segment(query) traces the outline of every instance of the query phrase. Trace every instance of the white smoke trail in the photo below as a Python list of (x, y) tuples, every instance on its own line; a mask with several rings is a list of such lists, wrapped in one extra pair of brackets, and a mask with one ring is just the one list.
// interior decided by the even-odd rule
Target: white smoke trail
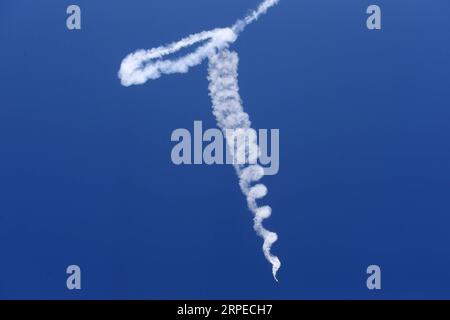
[[(237, 21), (232, 27), (224, 28), (220, 28), (191, 35), (177, 42), (148, 50), (138, 50), (128, 55), (122, 62), (119, 72), (119, 76), (123, 85), (128, 86), (142, 84), (149, 80), (153, 80), (159, 78), (162, 74), (185, 73), (192, 67), (198, 65), (211, 54), (215, 51), (227, 48), (231, 44), (237, 40), (239, 33), (243, 31), (245, 27), (257, 20), (260, 16), (266, 13), (269, 8), (277, 4), (280, 0), (265, 0), (252, 12), (242, 19)], [(181, 58), (170, 60), (162, 60), (166, 56), (172, 54), (184, 48), (200, 43), (206, 41), (206, 43), (200, 46), (193, 52)]]
[[(209, 90), (213, 105), (213, 110), (220, 128), (224, 131), (226, 138), (228, 147), (233, 150), (235, 145), (235, 141), (237, 141), (236, 149), (240, 152), (247, 153), (244, 159), (248, 158), (250, 164), (252, 159), (258, 158), (258, 147), (255, 140), (249, 140), (246, 144), (246, 139), (235, 139), (236, 132), (245, 134), (247, 130), (251, 130), (251, 125), (248, 114), (244, 112), (239, 94), (238, 77), (237, 69), (238, 65), (238, 54), (225, 49), (214, 54), (209, 57), (209, 71), (208, 80), (210, 81)], [(272, 265), (272, 272), (274, 277), (277, 281), (276, 274), (281, 265), (280, 260), (270, 252), (272, 244), (277, 240), (277, 234), (267, 230), (262, 226), (262, 221), (272, 215), (270, 206), (258, 207), (255, 200), (265, 197), (267, 193), (267, 188), (262, 184), (258, 184), (252, 187), (252, 183), (259, 181), (264, 175), (264, 169), (258, 165), (243, 165), (235, 164), (235, 168), (240, 180), (240, 185), (243, 193), (246, 195), (249, 208), (254, 213), (254, 228), (258, 235), (264, 239), (263, 250), (265, 257)], [(237, 154), (238, 158), (242, 155)]]
[[(252, 130), (248, 114), (244, 112), (239, 94), (237, 66), (238, 68), (238, 54), (228, 50), (230, 44), (236, 41), (240, 33), (250, 24), (254, 22), (270, 8), (278, 4), (279, 0), (265, 0), (253, 11), (229, 28), (220, 28), (191, 35), (177, 42), (148, 50), (139, 50), (129, 55), (123, 60), (118, 74), (123, 86), (128, 86), (142, 84), (149, 80), (158, 79), (162, 74), (185, 73), (192, 67), (200, 64), (204, 59), (209, 58), (209, 89), (213, 107), (213, 112), (220, 128), (224, 131), (229, 149), (236, 147), (237, 157), (247, 159), (249, 164), (255, 163), (259, 155), (259, 150), (256, 139), (247, 140), (238, 138), (235, 146), (235, 135), (244, 134), (248, 130)], [(235, 168), (239, 178), (242, 192), (246, 195), (248, 206), (254, 215), (254, 228), (258, 235), (264, 239), (263, 251), (266, 258), (272, 265), (272, 273), (277, 282), (276, 274), (281, 265), (280, 259), (270, 253), (272, 244), (277, 241), (277, 233), (266, 230), (261, 223), (272, 214), (269, 206), (258, 207), (256, 201), (266, 196), (267, 188), (262, 184), (252, 185), (264, 177), (264, 169), (256, 164), (249, 165), (235, 164)], [(179, 59), (163, 59), (166, 57), (190, 46), (205, 42), (195, 50)]]
[(235, 32), (239, 33), (243, 31), (247, 25), (248, 25), (256, 21), (262, 15), (266, 13), (269, 9), (277, 4), (278, 4), (279, 0), (266, 0), (261, 3), (256, 10), (253, 11), (241, 20), (239, 20), (234, 24), (232, 28)]
[[(153, 80), (159, 78), (163, 74), (184, 73), (188, 72), (189, 68), (199, 64), (215, 50), (220, 50), (227, 47), (238, 38), (236, 34), (231, 28), (223, 28), (203, 32), (191, 35), (175, 43), (148, 50), (139, 50), (129, 55), (123, 60), (119, 71), (119, 75), (122, 85), (127, 86), (142, 84), (149, 80)], [(199, 47), (193, 52), (181, 58), (174, 60), (161, 60), (164, 56), (172, 54), (182, 49), (199, 43), (207, 40), (205, 44)]]

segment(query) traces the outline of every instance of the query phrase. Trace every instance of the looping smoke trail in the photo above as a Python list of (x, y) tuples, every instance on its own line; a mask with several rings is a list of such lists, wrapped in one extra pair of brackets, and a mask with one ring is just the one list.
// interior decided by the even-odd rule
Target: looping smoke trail
[[(253, 11), (245, 17), (235, 22), (234, 26), (227, 28), (220, 28), (191, 35), (177, 42), (148, 50), (138, 50), (130, 54), (123, 60), (119, 71), (119, 75), (122, 85), (127, 86), (142, 84), (149, 80), (153, 80), (159, 78), (162, 74), (187, 73), (190, 68), (200, 64), (205, 59), (216, 50), (221, 50), (227, 48), (236, 41), (240, 33), (250, 24), (256, 21), (262, 15), (266, 13), (269, 8), (278, 4), (279, 0), (265, 0)], [(207, 42), (200, 46), (193, 52), (181, 58), (164, 60), (163, 58), (180, 50), (205, 41)]]
[[(257, 159), (259, 151), (255, 140), (234, 139), (235, 134), (238, 129), (244, 135), (246, 130), (252, 130), (248, 114), (244, 112), (239, 92), (237, 67), (238, 68), (238, 54), (225, 49), (213, 54), (209, 56), (209, 90), (213, 105), (213, 112), (216, 117), (219, 127), (224, 131), (226, 138), (228, 147), (233, 149), (236, 141), (237, 153), (244, 152), (250, 163), (252, 163), (251, 159)], [(265, 185), (261, 184), (251, 185), (264, 177), (264, 169), (258, 165), (243, 165), (235, 164), (236, 171), (240, 180), (240, 185), (242, 192), (246, 195), (248, 206), (254, 215), (254, 228), (258, 235), (264, 239), (263, 247), (263, 251), (266, 258), (272, 265), (272, 273), (277, 282), (276, 274), (281, 265), (280, 260), (275, 256), (271, 254), (271, 247), (273, 243), (277, 241), (277, 234), (269, 231), (263, 227), (262, 222), (272, 214), (270, 206), (258, 207), (256, 200), (265, 197), (267, 193), (267, 189)], [(237, 154), (238, 158), (243, 155)]]
[[(265, 0), (257, 8), (228, 28), (220, 28), (191, 35), (177, 42), (148, 50), (138, 50), (128, 55), (122, 62), (118, 75), (121, 80), (122, 85), (127, 86), (142, 84), (149, 80), (157, 79), (164, 74), (183, 73), (188, 72), (190, 68), (198, 65), (207, 58), (209, 59), (209, 89), (213, 107), (213, 112), (220, 128), (224, 131), (228, 147), (233, 151), (238, 158), (248, 159), (248, 166), (236, 161), (235, 168), (240, 181), (240, 188), (246, 196), (248, 206), (254, 215), (254, 228), (257, 234), (263, 238), (263, 251), (266, 258), (272, 265), (272, 273), (277, 282), (276, 274), (281, 265), (280, 260), (270, 252), (272, 244), (277, 241), (277, 233), (266, 230), (261, 223), (271, 215), (271, 210), (269, 206), (258, 207), (257, 200), (266, 196), (267, 188), (262, 184), (256, 184), (264, 175), (264, 169), (256, 163), (259, 156), (259, 150), (256, 140), (256, 135), (245, 135), (248, 131), (252, 132), (251, 125), (248, 114), (244, 112), (239, 92), (237, 66), (238, 68), (238, 54), (228, 50), (229, 46), (236, 41), (240, 33), (250, 24), (254, 22), (270, 8), (278, 4), (279, 0)], [(201, 43), (203, 43), (194, 51), (180, 58), (172, 59), (164, 59), (182, 49)], [(248, 139), (238, 139), (243, 134)], [(236, 136), (238, 143), (234, 143)]]
[[(138, 50), (130, 54), (123, 60), (119, 71), (119, 75), (122, 85), (127, 86), (142, 84), (149, 80), (153, 80), (159, 78), (162, 74), (187, 73), (190, 68), (199, 64), (211, 54), (211, 52), (217, 49), (222, 49), (227, 47), (237, 39), (236, 33), (231, 28), (220, 28), (191, 35), (175, 43), (148, 50)], [(207, 42), (199, 47), (193, 52), (181, 58), (174, 60), (162, 60), (166, 56), (175, 53), (180, 50), (199, 43), (205, 41)]]

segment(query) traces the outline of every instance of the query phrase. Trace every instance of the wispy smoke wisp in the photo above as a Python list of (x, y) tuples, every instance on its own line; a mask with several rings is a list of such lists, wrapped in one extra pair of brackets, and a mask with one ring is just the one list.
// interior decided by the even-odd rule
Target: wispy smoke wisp
[[(130, 54), (123, 60), (118, 74), (123, 86), (128, 86), (142, 84), (149, 80), (154, 80), (165, 74), (184, 73), (188, 72), (190, 68), (198, 65), (208, 58), (209, 62), (208, 75), (210, 96), (212, 100), (213, 112), (219, 126), (225, 134), (228, 148), (236, 148), (237, 157), (247, 159), (257, 159), (259, 155), (259, 150), (256, 139), (234, 139), (241, 134), (245, 134), (246, 130), (252, 130), (248, 114), (244, 112), (239, 92), (238, 79), (238, 53), (229, 51), (229, 46), (236, 41), (240, 33), (250, 24), (254, 22), (270, 8), (278, 4), (279, 0), (265, 0), (253, 11), (230, 27), (226, 28), (220, 28), (191, 35), (177, 42), (148, 50), (138, 50)], [(271, 253), (272, 244), (277, 241), (277, 234), (264, 228), (262, 222), (270, 216), (272, 211), (270, 206), (258, 206), (256, 201), (266, 196), (268, 191), (265, 185), (257, 183), (264, 175), (264, 168), (256, 164), (235, 164), (235, 169), (239, 178), (240, 187), (246, 198), (249, 209), (254, 215), (254, 228), (257, 234), (263, 238), (263, 252), (265, 257), (272, 265), (272, 273), (275, 279), (281, 264), (280, 260)], [(180, 58), (172, 59), (164, 59), (180, 50), (200, 43), (204, 43), (192, 52)]]

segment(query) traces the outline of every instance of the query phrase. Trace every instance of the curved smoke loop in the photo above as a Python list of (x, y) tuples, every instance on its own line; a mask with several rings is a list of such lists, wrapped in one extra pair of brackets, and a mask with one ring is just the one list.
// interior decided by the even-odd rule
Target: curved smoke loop
[[(229, 51), (229, 46), (236, 41), (240, 33), (250, 24), (266, 13), (268, 9), (277, 4), (280, 0), (265, 0), (252, 12), (229, 28), (220, 28), (191, 35), (177, 42), (167, 45), (148, 50), (139, 50), (127, 56), (122, 62), (119, 73), (122, 85), (127, 86), (142, 84), (149, 80), (157, 79), (164, 74), (185, 73), (192, 67), (201, 64), (207, 57), (209, 61), (208, 76), (210, 94), (213, 106), (213, 112), (219, 126), (225, 134), (226, 140), (229, 148), (234, 148), (236, 135), (243, 134), (248, 130), (252, 130), (248, 114), (244, 112), (239, 92), (238, 79), (238, 53)], [(264, 169), (258, 165), (246, 165), (234, 164), (235, 169), (240, 180), (240, 186), (247, 199), (248, 206), (254, 215), (254, 228), (257, 234), (263, 238), (263, 251), (266, 258), (272, 265), (272, 272), (275, 279), (281, 263), (277, 257), (271, 254), (271, 245), (277, 241), (277, 233), (266, 230), (261, 223), (272, 214), (269, 206), (258, 207), (256, 200), (265, 197), (268, 191), (265, 185), (257, 183), (264, 175)], [(249, 163), (256, 163), (259, 153), (256, 139), (245, 140), (237, 138), (237, 157), (245, 156)], [(163, 59), (167, 56), (177, 52), (181, 49), (204, 42), (195, 51), (177, 59)]]

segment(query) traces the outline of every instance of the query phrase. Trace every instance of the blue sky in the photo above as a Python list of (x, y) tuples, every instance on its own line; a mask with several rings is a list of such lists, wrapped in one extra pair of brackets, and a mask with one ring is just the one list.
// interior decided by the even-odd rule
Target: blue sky
[[(340, 299), (450, 298), (450, 204), (448, 195), (450, 176), (450, 114), (448, 95), (450, 80), (449, 1), (382, 1), (283, 0), (269, 14), (248, 28), (231, 48), (240, 54), (239, 79), (242, 98), (255, 128), (280, 128), (280, 173), (264, 179), (270, 194), (263, 200), (273, 207), (273, 215), (265, 224), (280, 235), (273, 250), (283, 262), (277, 285), (261, 252), (261, 239), (254, 234), (251, 217), (231, 166), (174, 166), (170, 160), (170, 133), (177, 128), (192, 128), (194, 120), (202, 120), (205, 127), (216, 127), (207, 90), (206, 63), (191, 70), (188, 74), (167, 76), (142, 86), (121, 87), (117, 74), (122, 59), (137, 48), (150, 48), (179, 39), (191, 33), (228, 26), (258, 4), (258, 0), (219, 0), (49, 1), (14, 1), (0, 3), (1, 78), (0, 107), (0, 298), (115, 299), (193, 298)], [(366, 7), (376, 3), (382, 8), (382, 31), (370, 31), (365, 27)], [(77, 3), (82, 9), (82, 31), (68, 31), (65, 22), (67, 5)], [(82, 291), (67, 291), (65, 267), (74, 263), (82, 268)], [(366, 290), (366, 268), (373, 263), (382, 266), (382, 291)]]

